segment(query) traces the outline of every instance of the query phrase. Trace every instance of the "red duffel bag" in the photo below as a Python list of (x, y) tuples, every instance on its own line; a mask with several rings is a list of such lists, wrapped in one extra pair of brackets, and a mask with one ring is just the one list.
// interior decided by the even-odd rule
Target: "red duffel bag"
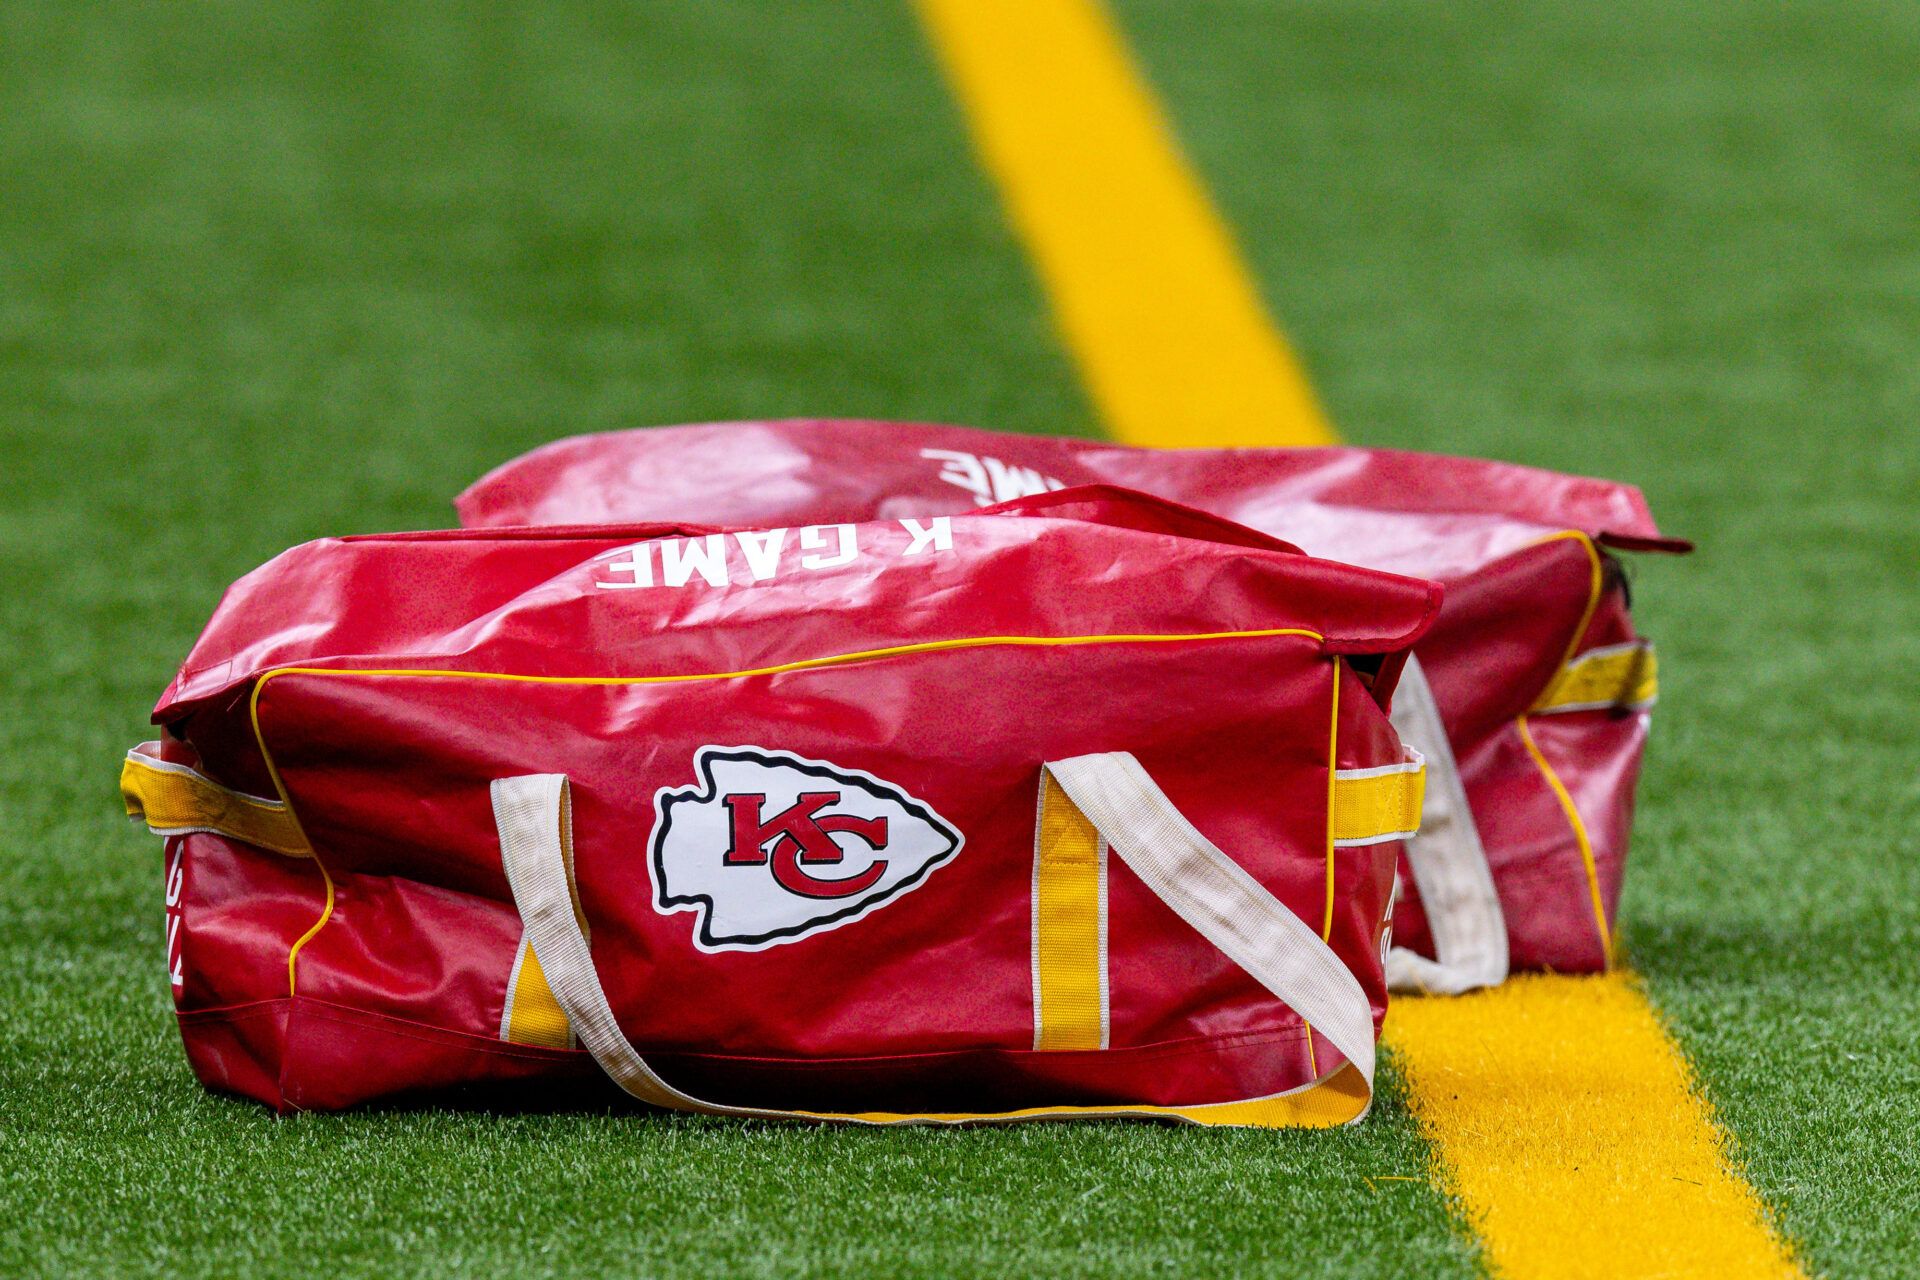
[(1653, 649), (1633, 631), (1624, 576), (1608, 550), (1686, 550), (1687, 543), (1661, 537), (1638, 491), (1630, 486), (1494, 462), (1350, 447), (1246, 450), (1146, 450), (1088, 441), (889, 422), (793, 420), (636, 430), (558, 441), (499, 467), (456, 499), (463, 524), (484, 526), (675, 518), (787, 523), (949, 513), (1067, 484), (1112, 483), (1174, 499), (1295, 542), (1313, 554), (1444, 582), (1447, 602), (1404, 677), (1394, 719), (1404, 739), (1428, 757), (1427, 808), (1420, 837), (1411, 843), (1389, 974), (1392, 987), (1452, 993), (1498, 982), (1513, 968), (1590, 972), (1609, 966), (1639, 763), (1657, 683)]
[(165, 735), (130, 752), (122, 776), (129, 811), (166, 838), (172, 984), (189, 1059), (203, 1082), (284, 1108), (328, 1108), (448, 1086), (504, 1085), (529, 1102), (602, 1071), (643, 1102), (709, 1113), (894, 1121), (1139, 1114), (1227, 1124), (1339, 1124), (1364, 1114), (1370, 1095), (1395, 861), (1420, 812), (1422, 770), (1381, 709), (1441, 598), (1435, 584), (1321, 560), (1214, 517), (1118, 490), (1079, 489), (1021, 500), (975, 515), (770, 529), (670, 526), (417, 533), (334, 539), (294, 548), (233, 586), (154, 713)]

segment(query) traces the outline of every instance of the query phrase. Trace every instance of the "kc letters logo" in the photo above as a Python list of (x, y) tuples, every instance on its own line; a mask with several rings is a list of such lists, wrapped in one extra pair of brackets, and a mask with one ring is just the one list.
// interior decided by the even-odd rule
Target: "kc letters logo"
[(657, 912), (697, 911), (694, 941), (701, 951), (756, 950), (793, 941), (855, 921), (925, 882), (932, 872), (960, 852), (964, 837), (932, 808), (892, 784), (863, 772), (763, 748), (706, 746), (695, 753), (695, 785), (661, 790), (655, 796), (656, 818), (649, 859)]

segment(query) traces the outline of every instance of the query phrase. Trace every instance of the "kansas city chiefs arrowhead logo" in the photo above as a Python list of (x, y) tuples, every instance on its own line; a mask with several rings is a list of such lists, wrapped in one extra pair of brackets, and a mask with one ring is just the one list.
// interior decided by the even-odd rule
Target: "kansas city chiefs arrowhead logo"
[(702, 951), (755, 950), (786, 943), (857, 920), (924, 882), (935, 868), (952, 859), (964, 844), (961, 834), (928, 806), (897, 787), (867, 773), (763, 748), (706, 746), (694, 755), (695, 785), (662, 789), (655, 795), (656, 819), (649, 857), (657, 912), (698, 911), (694, 942)]

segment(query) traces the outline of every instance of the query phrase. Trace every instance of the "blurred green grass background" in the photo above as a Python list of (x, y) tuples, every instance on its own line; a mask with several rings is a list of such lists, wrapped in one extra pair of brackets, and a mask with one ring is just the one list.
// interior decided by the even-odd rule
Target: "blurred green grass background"
[[(1097, 428), (911, 15), (901, 4), (0, 5), (0, 716), (8, 752), (0, 812), (0, 1273), (502, 1274), (1101, 1274), (1468, 1275), (1479, 1266), (1468, 1232), (1419, 1177), (1429, 1157), (1393, 1089), (1358, 1131), (1275, 1135), (1109, 1127), (873, 1134), (594, 1114), (506, 1117), (435, 1110), (277, 1120), (193, 1083), (165, 1010), (158, 845), (117, 816), (114, 764), (227, 582), (288, 544), (323, 534), (451, 523), (447, 498), (491, 464), (561, 433), (733, 416), (848, 413), (1092, 434)], [(1698, 557), (1637, 565), (1641, 621), (1662, 644), (1665, 682), (1625, 910), (1628, 943), (1782, 1224), (1817, 1271), (1894, 1277), (1919, 1257), (1920, 910), (1914, 710), (1919, 703), (1920, 211), (1920, 11), (1882, 5), (1373, 5), (1121, 0), (1116, 10), (1344, 433), (1355, 441), (1481, 454), (1635, 480)]]

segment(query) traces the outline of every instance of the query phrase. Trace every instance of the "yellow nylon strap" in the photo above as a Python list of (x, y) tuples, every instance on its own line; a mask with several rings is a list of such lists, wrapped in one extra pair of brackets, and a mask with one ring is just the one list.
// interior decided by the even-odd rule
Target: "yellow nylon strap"
[(313, 853), (286, 804), (236, 792), (185, 766), (171, 764), (133, 750), (124, 761), (120, 784), (128, 816), (142, 819), (155, 834), (166, 835), (195, 831), (209, 831), (255, 846), (291, 856), (308, 857)]
[(1336, 844), (1359, 845), (1379, 842), (1394, 836), (1418, 831), (1424, 796), (1425, 767), (1381, 773), (1368, 770), (1336, 771), (1333, 789), (1333, 836)]
[(1591, 650), (1565, 665), (1531, 709), (1532, 714), (1647, 706), (1658, 697), (1657, 657), (1651, 643), (1643, 641)]
[(1032, 895), (1035, 1050), (1101, 1050), (1107, 1043), (1105, 948), (1105, 854), (1099, 832), (1066, 795), (1050, 772), (1042, 769)]
[(564, 1049), (570, 1047), (572, 1040), (569, 1020), (553, 993), (530, 942), (523, 940), (509, 990), (509, 1001), (502, 1038), (513, 1043)]

